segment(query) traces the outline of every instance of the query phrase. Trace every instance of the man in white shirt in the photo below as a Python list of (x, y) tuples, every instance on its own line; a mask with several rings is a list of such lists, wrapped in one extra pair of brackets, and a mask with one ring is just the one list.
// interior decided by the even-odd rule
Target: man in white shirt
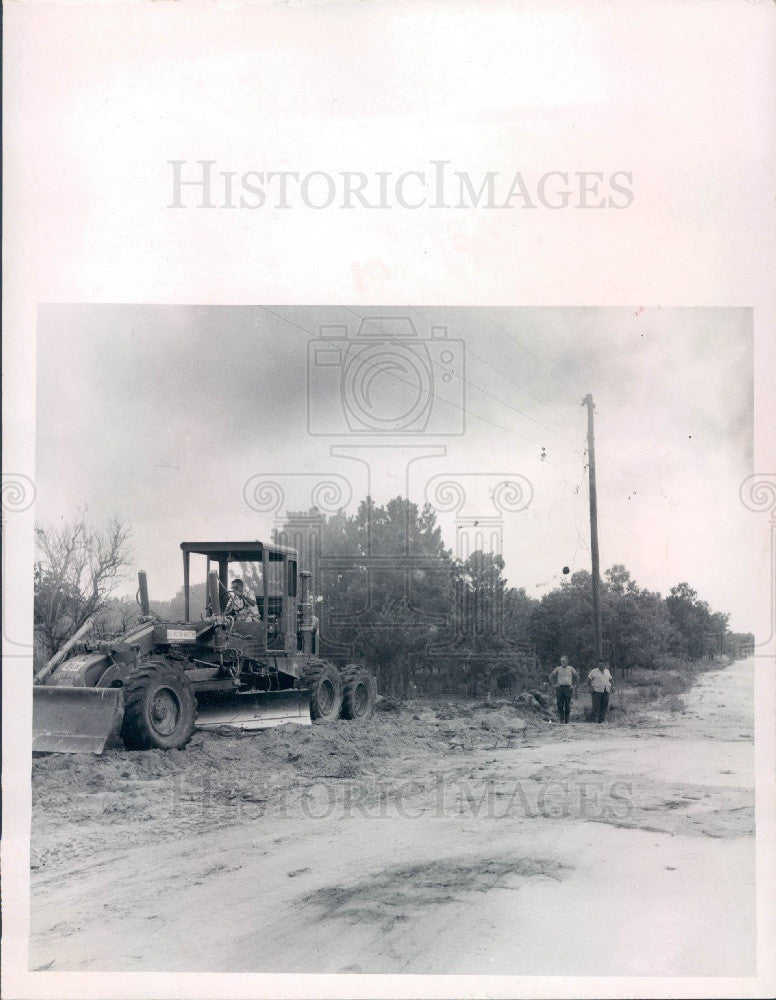
[(578, 677), (577, 671), (569, 664), (568, 657), (564, 655), (561, 659), (560, 665), (554, 668), (549, 675), (550, 681), (555, 683), (556, 689), (556, 703), (560, 722), (567, 724), (569, 720), (570, 710), (573, 692), (573, 686)]
[(600, 658), (596, 667), (591, 670), (588, 675), (588, 681), (591, 690), (592, 698), (593, 722), (604, 723), (611, 693), (613, 689), (611, 673), (605, 660)]

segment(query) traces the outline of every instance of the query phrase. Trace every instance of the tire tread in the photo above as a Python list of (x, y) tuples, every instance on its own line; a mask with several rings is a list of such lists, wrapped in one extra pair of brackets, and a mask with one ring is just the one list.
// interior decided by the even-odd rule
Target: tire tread
[[(125, 747), (132, 750), (163, 749), (183, 748), (193, 733), (196, 716), (196, 700), (189, 680), (184, 671), (159, 658), (151, 658), (133, 671), (124, 686), (124, 717), (121, 729), (121, 734)], [(169, 746), (160, 747), (146, 727), (144, 715), (144, 697), (150, 681), (154, 676), (163, 673), (172, 673), (180, 681), (182, 703), (185, 715), (189, 717), (182, 736), (171, 742)]]
[[(305, 686), (310, 689), (310, 712), (313, 720), (331, 721), (339, 717), (341, 711), (344, 692), (343, 679), (341, 673), (334, 664), (324, 660), (317, 660), (312, 662), (305, 668), (304, 675)], [(334, 704), (330, 712), (325, 715), (321, 713), (317, 698), (317, 687), (325, 673), (335, 682), (336, 690)]]
[[(342, 670), (344, 692), (343, 697), (342, 717), (346, 719), (364, 721), (370, 718), (373, 714), (376, 700), (376, 683), (372, 673), (360, 664), (349, 664)], [(366, 683), (368, 691), (368, 707), (363, 715), (357, 716), (354, 708), (353, 695), (355, 684), (360, 680)]]

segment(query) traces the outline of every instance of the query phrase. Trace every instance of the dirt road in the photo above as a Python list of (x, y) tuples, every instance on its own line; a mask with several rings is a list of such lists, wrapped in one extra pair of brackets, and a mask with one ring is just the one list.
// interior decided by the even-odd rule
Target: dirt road
[(239, 737), (197, 734), (190, 749), (172, 754), (114, 752), (99, 760), (49, 757), (35, 761), (30, 969), (276, 972), (512, 973), (556, 975), (751, 975), (755, 972), (753, 660), (705, 675), (685, 698), (686, 712), (662, 713), (615, 712), (604, 727), (576, 720), (564, 727), (512, 706), (420, 706), (378, 715), (367, 730), (348, 724), (291, 728)]

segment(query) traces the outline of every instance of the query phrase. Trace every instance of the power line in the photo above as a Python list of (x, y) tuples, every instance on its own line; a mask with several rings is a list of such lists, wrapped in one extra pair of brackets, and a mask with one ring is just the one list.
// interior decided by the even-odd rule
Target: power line
[[(550, 362), (538, 356), (515, 337), (501, 324), (488, 315), (481, 307), (475, 307), (479, 313), (513, 342), (535, 360), (554, 371), (561, 378), (568, 381), (568, 376), (563, 373), (555, 366)], [(614, 468), (626, 475), (642, 482), (644, 481), (644, 475), (635, 472), (621, 465), (615, 465)], [(531, 393), (538, 401), (549, 408), (549, 404), (535, 394)], [(573, 446), (575, 451), (577, 451), (576, 446)]]
[[(465, 414), (529, 443), (542, 447), (542, 443), (519, 433), (468, 408), (457, 405), (450, 400), (442, 400), (443, 403)], [(341, 346), (337, 341), (331, 340), (283, 315), (276, 312), (267, 306), (258, 306), (280, 321), (294, 327), (307, 335), (317, 340), (321, 340), (335, 347)], [(543, 427), (561, 436), (559, 432), (524, 413), (510, 404), (458, 375), (457, 377), (477, 391), (482, 392), (501, 404), (524, 416)], [(413, 381), (403, 378), (393, 370), (386, 370), (386, 374), (424, 393), (431, 399), (441, 399), (436, 394)], [(366, 320), (385, 336), (389, 336), (387, 332), (379, 327), (372, 318), (361, 316), (348, 306), (342, 306), (359, 320)], [(576, 454), (584, 454), (584, 450), (580, 448), (568, 438), (563, 437), (572, 452)], [(614, 466), (621, 472), (642, 481), (644, 477), (634, 472), (621, 466)], [(496, 326), (503, 330), (502, 326), (489, 318), (479, 307), (474, 307)], [(414, 309), (412, 311), (425, 320), (428, 320)], [(442, 370), (446, 370), (431, 359), (434, 364)], [(540, 399), (544, 406), (550, 406)], [(528, 349), (523, 348), (535, 357)]]
[[(496, 367), (474, 351), (467, 342), (467, 353), (471, 354), (501, 377), (505, 379), (513, 385), (520, 391), (526, 393), (543, 405), (549, 409), (551, 408), (548, 403), (531, 390), (517, 382), (506, 373)], [(413, 308), (412, 311), (425, 322), (429, 322), (428, 318), (422, 315), (417, 309)], [(551, 427), (546, 428), (562, 436), (562, 433)]]
[[(472, 349), (467, 342), (466, 347), (467, 353), (473, 356), (486, 366), (516, 387), (519, 391), (528, 393), (542, 405), (551, 410), (550, 405), (535, 393), (518, 383), (505, 372), (500, 370)], [(572, 439), (562, 432), (551, 426), (543, 423), (517, 409), (499, 397), (493, 396), (493, 398), (531, 420), (560, 437), (575, 454), (582, 454), (582, 451), (578, 448), (576, 444), (572, 443)], [(425, 316), (412, 306), (409, 310), (414, 313), (418, 318), (424, 322), (432, 322)], [(479, 387), (470, 382), (469, 383), (472, 387), (480, 391), (484, 391)], [(479, 307), (475, 307), (481, 313), (485, 315)], [(486, 316), (486, 318), (493, 322), (490, 318)], [(515, 341), (522, 347), (519, 342)]]
[[(541, 443), (526, 437), (509, 428), (495, 422), (467, 408), (458, 405), (449, 400), (443, 400), (443, 403), (492, 426), (509, 434), (541, 448)], [(298, 323), (275, 312), (267, 306), (261, 305), (259, 307), (282, 322), (286, 323), (300, 330), (307, 335), (337, 347), (341, 346), (338, 342), (319, 335)], [(412, 381), (402, 378), (392, 370), (385, 373), (415, 389), (419, 389), (432, 399), (439, 399), (436, 394)]]
[(546, 360), (538, 356), (515, 337), (501, 324), (488, 315), (479, 307), (475, 307), (480, 314), (519, 347), (536, 361), (555, 371), (558, 376), (567, 380), (567, 375), (562, 374), (558, 368)]
[[(486, 390), (460, 375), (453, 375), (462, 383), (488, 396), (500, 404), (510, 409), (541, 427), (553, 433), (559, 433), (552, 428), (490, 392)], [(367, 322), (386, 337), (391, 337), (386, 331), (377, 325), (372, 317), (360, 316), (350, 307), (344, 306), (347, 311), (363, 322)], [(448, 372), (444, 367), (429, 357), (432, 364), (444, 372)], [(467, 345), (467, 352), (474, 354)]]

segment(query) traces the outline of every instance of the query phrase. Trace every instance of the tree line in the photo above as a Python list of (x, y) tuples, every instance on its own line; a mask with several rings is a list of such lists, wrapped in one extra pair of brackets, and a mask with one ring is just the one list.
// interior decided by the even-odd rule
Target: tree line
[[(592, 667), (594, 653), (591, 577), (586, 570), (567, 575), (557, 587), (538, 598), (507, 582), (503, 558), (497, 553), (477, 551), (460, 560), (445, 546), (434, 510), (397, 496), (382, 506), (367, 497), (352, 515), (341, 511), (328, 515), (316, 510), (288, 514), (285, 525), (273, 533), (274, 541), (300, 549), (300, 568), (311, 570), (323, 654), (341, 662), (362, 661), (377, 673), (381, 692), (402, 698), (413, 694), (484, 696), (536, 685), (563, 654), (582, 672)], [(131, 558), (128, 528), (116, 520), (100, 531), (89, 526), (84, 514), (55, 528), (38, 527), (35, 575), (35, 634), (37, 663), (54, 654), (89, 616), (97, 616), (96, 636), (117, 634), (135, 623), (139, 609), (132, 598), (115, 596), (116, 586), (127, 576)], [(754, 636), (729, 631), (729, 615), (712, 609), (685, 580), (676, 584), (666, 596), (638, 586), (623, 564), (607, 568), (600, 585), (604, 652), (616, 674), (639, 668), (649, 670), (748, 654), (753, 648)], [(180, 619), (183, 614), (183, 589), (170, 601), (152, 601), (153, 610), (166, 619)], [(193, 587), (192, 610), (204, 606), (204, 583)], [(246, 581), (254, 579), (246, 565)]]
[[(594, 647), (591, 574), (582, 570), (566, 576), (558, 587), (538, 598), (507, 582), (503, 558), (497, 553), (477, 551), (460, 560), (444, 544), (434, 510), (397, 496), (381, 507), (367, 497), (352, 516), (343, 511), (327, 516), (316, 510), (289, 515), (274, 540), (299, 548), (303, 563), (313, 571), (313, 586), (323, 599), (320, 605), (323, 652), (333, 657), (361, 659), (377, 671), (382, 691), (402, 697), (411, 694), (494, 694), (537, 683), (564, 654), (583, 672), (593, 667)], [(752, 651), (754, 636), (729, 631), (729, 614), (713, 610), (685, 580), (676, 584), (666, 596), (638, 586), (624, 565), (607, 568), (600, 586), (604, 653), (614, 671), (623, 674), (635, 667), (650, 670), (724, 657), (736, 658)]]

